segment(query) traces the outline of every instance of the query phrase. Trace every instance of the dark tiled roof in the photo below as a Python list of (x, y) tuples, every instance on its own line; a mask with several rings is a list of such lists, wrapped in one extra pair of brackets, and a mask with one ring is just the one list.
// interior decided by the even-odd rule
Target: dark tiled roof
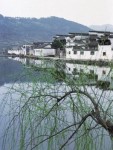
[(44, 41), (42, 42), (33, 42), (34, 45), (45, 44), (46, 43), (47, 44), (51, 44), (53, 42), (48, 42)]
[(82, 49), (84, 48), (79, 48), (77, 49), (73, 49), (73, 51), (98, 51), (98, 49), (97, 48), (93, 49), (94, 48), (90, 48)]
[(99, 33), (108, 34), (113, 34), (113, 32), (105, 31), (100, 31), (90, 30), (89, 32)]
[(58, 35), (55, 35), (61, 37), (59, 36), (63, 37), (61, 36), (65, 37), (69, 37), (68, 33), (67, 35), (63, 34), (65, 35), (56, 34)]
[(113, 38), (113, 35), (108, 36), (111, 38)]
[(97, 39), (98, 35), (97, 37), (97, 33), (96, 35), (89, 35), (89, 39)]
[(82, 40), (75, 40), (77, 39), (74, 40), (75, 44), (84, 44), (86, 43)]
[(89, 48), (98, 47), (98, 42), (96, 41), (92, 41), (94, 42), (89, 42), (88, 44)]
[(89, 36), (89, 33), (68, 33), (71, 34), (76, 35)]
[(41, 43), (37, 45), (36, 44), (35, 48), (44, 48), (50, 44), (47, 43)]
[(51, 45), (51, 42), (34, 42), (33, 45), (34, 48), (43, 48), (47, 46), (47, 45)]

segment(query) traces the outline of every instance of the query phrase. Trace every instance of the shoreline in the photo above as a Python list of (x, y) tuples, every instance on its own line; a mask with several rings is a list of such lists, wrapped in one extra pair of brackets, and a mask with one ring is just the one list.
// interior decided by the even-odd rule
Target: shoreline
[(102, 66), (109, 66), (113, 65), (113, 59), (112, 61), (108, 60), (80, 60), (70, 59), (63, 57), (58, 58), (60, 57), (51, 57), (53, 56), (45, 57), (41, 57), (33, 56), (25, 55), (27, 56), (13, 55), (6, 55), (8, 54), (4, 55), (2, 55), (4, 54), (0, 55), (0, 57), (10, 57), (15, 58), (13, 57), (26, 58), (38, 60), (51, 60), (58, 61), (62, 61), (70, 63), (79, 64), (93, 65)]

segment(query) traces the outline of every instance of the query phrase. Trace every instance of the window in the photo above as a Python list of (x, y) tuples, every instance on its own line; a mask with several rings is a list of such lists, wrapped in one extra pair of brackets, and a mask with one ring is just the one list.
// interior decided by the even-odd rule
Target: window
[(71, 54), (70, 50), (69, 53), (70, 54)]
[(75, 54), (77, 54), (77, 51), (72, 52)]
[(78, 69), (74, 68), (72, 73), (74, 74), (72, 75), (76, 75), (77, 74), (77, 70)]
[(80, 69), (80, 73), (83, 73), (83, 69)]
[(80, 55), (84, 55), (84, 51), (80, 51)]
[(70, 68), (68, 68), (69, 70), (70, 72)]
[(73, 72), (77, 72), (77, 69), (75, 68), (74, 67)]
[(106, 72), (104, 69), (102, 72), (103, 75), (107, 73)]
[(91, 50), (90, 55), (94, 55), (94, 51), (92, 51)]
[(103, 56), (106, 56), (106, 52), (103, 52)]
[(94, 70), (90, 70), (90, 74), (94, 74)]

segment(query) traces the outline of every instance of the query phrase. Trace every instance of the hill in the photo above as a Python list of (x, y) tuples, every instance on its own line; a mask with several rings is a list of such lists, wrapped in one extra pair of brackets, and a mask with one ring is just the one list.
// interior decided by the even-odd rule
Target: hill
[(49, 41), (53, 39), (51, 38), (57, 34), (67, 34), (70, 32), (85, 32), (89, 31), (89, 29), (88, 27), (78, 23), (61, 18), (56, 17), (40, 18), (41, 19), (33, 18), (25, 18), (15, 17), (17, 18), (9, 17), (5, 17), (1, 15), (0, 16), (0, 49), (12, 47), (14, 45), (18, 45), (27, 43), (35, 41)]

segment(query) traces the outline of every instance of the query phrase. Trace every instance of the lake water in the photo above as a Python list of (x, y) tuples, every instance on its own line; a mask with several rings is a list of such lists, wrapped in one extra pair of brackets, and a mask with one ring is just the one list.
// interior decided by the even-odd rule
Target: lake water
[[(57, 98), (62, 96), (71, 89), (74, 89), (80, 86), (85, 85), (82, 87), (86, 90), (97, 99), (103, 111), (109, 109), (107, 117), (112, 120), (112, 116), (113, 82), (113, 75), (112, 68), (109, 67), (90, 66), (79, 64), (66, 63), (58, 61), (52, 61), (36, 60), (24, 58), (1, 58), (0, 61), (0, 123), (1, 121), (0, 132), (1, 137), (0, 140), (0, 150), (29, 150), (33, 149), (46, 150), (46, 149), (53, 150), (58, 150), (61, 146), (75, 130), (78, 127), (74, 125), (60, 134), (56, 134), (60, 131), (68, 126), (70, 126), (74, 123), (79, 121), (85, 113), (89, 112), (93, 107), (90, 101), (83, 96), (79, 98), (77, 94), (72, 94), (67, 97), (63, 98), (63, 100), (56, 106)], [(97, 150), (112, 150), (111, 145), (111, 141), (108, 133), (99, 126), (94, 127), (95, 123), (90, 119), (88, 120), (77, 134), (75, 134), (66, 146), (66, 150), (80, 150), (86, 149)], [(42, 141), (46, 139), (50, 134), (52, 137), (51, 139), (41, 144)], [(90, 126), (93, 127), (91, 131), (86, 131)], [(40, 142), (40, 146), (36, 145)], [(102, 85), (98, 83), (102, 82)]]

